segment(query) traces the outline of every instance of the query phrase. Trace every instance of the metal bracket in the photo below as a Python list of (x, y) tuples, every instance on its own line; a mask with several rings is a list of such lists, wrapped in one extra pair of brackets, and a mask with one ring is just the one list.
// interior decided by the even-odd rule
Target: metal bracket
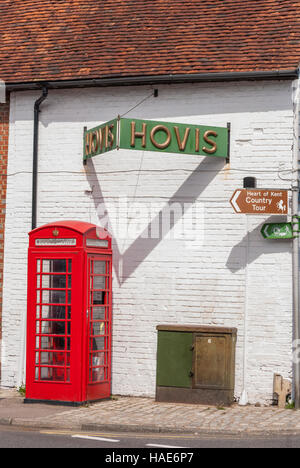
[(231, 123), (228, 122), (227, 124), (228, 134), (228, 155), (226, 159), (226, 164), (230, 164), (230, 158), (231, 142)]
[[(298, 215), (292, 215), (292, 220), (291, 222), (293, 230), (293, 237), (296, 238), (300, 238), (298, 237), (300, 236), (295, 234), (300, 234), (300, 229), (299, 231), (300, 225), (300, 216)], [(294, 229), (294, 225), (298, 225), (298, 230)], [(295, 218), (298, 221), (294, 221)]]

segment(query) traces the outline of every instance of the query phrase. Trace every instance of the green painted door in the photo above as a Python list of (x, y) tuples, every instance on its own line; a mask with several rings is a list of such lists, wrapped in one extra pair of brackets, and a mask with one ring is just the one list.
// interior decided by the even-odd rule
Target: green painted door
[(157, 386), (191, 388), (192, 384), (192, 378), (190, 374), (193, 364), (193, 334), (186, 332), (178, 332), (158, 331), (157, 364)]

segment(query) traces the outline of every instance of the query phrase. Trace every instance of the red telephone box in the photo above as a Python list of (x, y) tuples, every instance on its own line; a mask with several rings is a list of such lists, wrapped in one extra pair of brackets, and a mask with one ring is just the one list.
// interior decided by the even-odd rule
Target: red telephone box
[(77, 405), (85, 402), (109, 397), (111, 392), (111, 334), (112, 312), (112, 261), (111, 238), (106, 230), (85, 222), (73, 221), (63, 221), (45, 225), (29, 232), (28, 271), (27, 351), (26, 374), (26, 395), (25, 402), (48, 401)]

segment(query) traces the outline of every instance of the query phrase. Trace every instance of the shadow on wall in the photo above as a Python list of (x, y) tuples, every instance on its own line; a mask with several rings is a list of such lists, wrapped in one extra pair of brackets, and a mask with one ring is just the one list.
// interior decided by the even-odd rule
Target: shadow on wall
[[(264, 224), (287, 222), (287, 218), (280, 216), (270, 216), (269, 218), (264, 220), (261, 224), (244, 236), (239, 243), (234, 246), (226, 262), (226, 266), (230, 271), (234, 273), (245, 268), (245, 267), (258, 259), (262, 255), (272, 254), (274, 253), (279, 254), (288, 252), (291, 248), (290, 240), (269, 240), (262, 238), (261, 229)], [(249, 249), (247, 249), (247, 244), (249, 241)], [(246, 256), (246, 249), (248, 250)]]
[[(217, 159), (212, 162), (210, 171), (203, 171), (207, 166), (207, 158), (205, 158), (196, 168), (166, 203), (165, 205), (148, 224), (144, 230), (133, 242), (122, 255), (117, 244), (114, 245), (114, 268), (119, 284), (123, 284), (133, 273), (136, 269), (159, 244), (172, 228), (174, 224), (169, 223), (162, 234), (155, 238), (149, 238), (148, 233), (155, 229), (161, 225), (163, 219), (170, 214), (170, 207), (174, 203), (182, 205), (182, 217), (197, 200), (201, 194), (216, 176), (218, 172), (224, 168), (225, 161), (222, 159)], [(97, 213), (97, 208), (100, 203), (105, 204), (105, 201), (92, 159), (88, 159), (88, 163), (85, 167), (87, 179), (91, 187), (94, 205)], [(107, 207), (103, 217), (99, 217), (99, 221), (103, 223), (103, 219), (105, 216), (105, 224), (110, 227), (111, 235), (115, 238), (111, 228), (112, 224), (109, 218), (109, 214)], [(120, 266), (122, 266), (122, 271), (120, 275)]]
[[(284, 80), (276, 83), (265, 81), (258, 85), (256, 81), (225, 83), (226, 94), (224, 99), (224, 83), (204, 83), (161, 85), (156, 86), (159, 91), (159, 98), (151, 98), (135, 109), (133, 117), (143, 119), (177, 119), (186, 116), (186, 108), (188, 104), (189, 122), (193, 124), (193, 116), (197, 117), (195, 124), (199, 123), (199, 116), (215, 116), (227, 114), (240, 114), (256, 112), (285, 111), (290, 109), (289, 103), (291, 94), (291, 90)], [(104, 87), (77, 89), (75, 93), (73, 89), (50, 90), (47, 100), (43, 104), (40, 122), (46, 128), (54, 122), (58, 123), (75, 122), (84, 126), (84, 122), (98, 122), (106, 122), (126, 113), (144, 98), (153, 93), (153, 86), (136, 86), (134, 87), (116, 87), (110, 92)], [(12, 124), (18, 121), (32, 121), (32, 111), (34, 102), (40, 95), (42, 91), (25, 91), (16, 93), (18, 97), (18, 119), (15, 119), (14, 113), (10, 116)], [(22, 104), (22, 99), (31, 99), (32, 103), (29, 107)], [(180, 103), (178, 95), (184, 89), (185, 99)], [(246, 86), (247, 92), (243, 92)], [(183, 122), (188, 120), (184, 117)], [(252, 95), (253, 99), (248, 98)]]

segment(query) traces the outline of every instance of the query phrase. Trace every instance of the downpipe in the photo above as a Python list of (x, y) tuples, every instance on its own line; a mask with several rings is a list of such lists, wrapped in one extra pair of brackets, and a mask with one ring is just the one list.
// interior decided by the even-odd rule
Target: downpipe
[(42, 96), (38, 99), (36, 101), (34, 105), (34, 124), (33, 147), (33, 159), (32, 182), (32, 230), (36, 228), (37, 220), (37, 198), (38, 176), (38, 151), (39, 123), (39, 119), (40, 107), (43, 101), (45, 101), (48, 95), (48, 88), (44, 85)]
[(300, 409), (300, 360), (299, 356), (300, 336), (299, 300), (299, 224), (299, 139), (299, 115), (300, 107), (299, 103), (300, 95), (300, 88), (299, 69), (298, 72), (298, 79), (293, 82), (293, 101), (294, 123), (293, 146), (293, 174), (294, 174), (292, 186), (292, 215), (293, 229), (296, 234), (293, 240), (293, 394), (292, 398), (296, 409)]
[[(36, 228), (37, 218), (37, 198), (38, 176), (38, 151), (39, 119), (40, 107), (43, 101), (47, 98), (48, 94), (48, 90), (46, 86), (43, 86), (42, 95), (35, 101), (34, 108), (34, 118), (33, 151), (33, 159), (32, 182), (32, 220), (31, 224), (32, 230)], [(17, 379), (17, 388), (21, 387), (24, 383), (25, 369), (26, 341), (26, 311), (22, 318), (21, 329), (20, 352), (20, 356), (18, 372)]]

